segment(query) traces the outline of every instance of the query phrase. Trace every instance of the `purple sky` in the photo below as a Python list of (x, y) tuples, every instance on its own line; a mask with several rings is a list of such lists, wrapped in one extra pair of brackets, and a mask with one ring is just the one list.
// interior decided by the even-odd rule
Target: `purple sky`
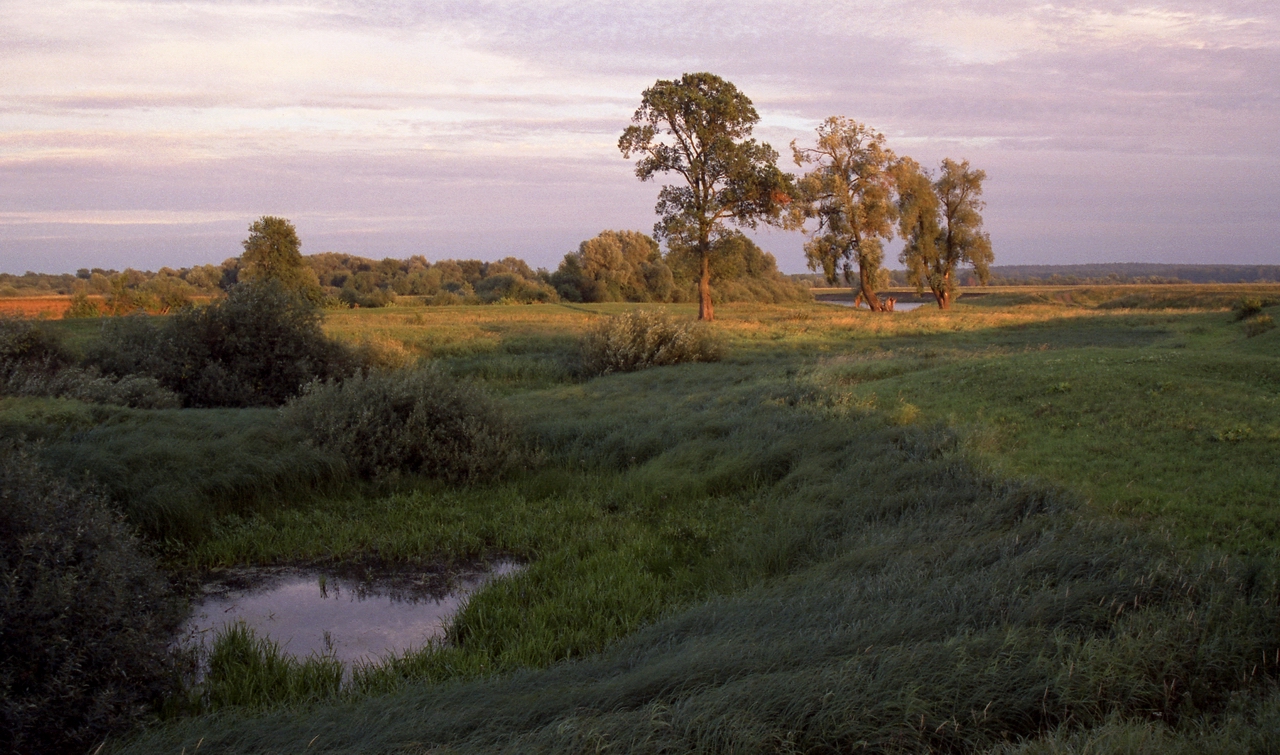
[[(789, 159), (791, 139), (811, 143), (815, 127), (829, 114), (853, 117), (885, 133), (893, 150), (933, 166), (944, 157), (965, 158), (988, 173), (986, 218), (998, 264), (1146, 261), (1280, 264), (1280, 4), (1274, 0), (1123, 2), (762, 2), (479, 2), (192, 0), (0, 0), (0, 272), (66, 272), (80, 267), (149, 268), (214, 263), (238, 254), (249, 223), (264, 213), (292, 218), (308, 252), (337, 251), (373, 257), (519, 257), (550, 268), (580, 241), (607, 228), (651, 231), (658, 184), (638, 182), (615, 145), (647, 85), (689, 71), (712, 70), (752, 97), (763, 120), (756, 133)], [(804, 271), (800, 234), (774, 232), (757, 235), (788, 272)]]

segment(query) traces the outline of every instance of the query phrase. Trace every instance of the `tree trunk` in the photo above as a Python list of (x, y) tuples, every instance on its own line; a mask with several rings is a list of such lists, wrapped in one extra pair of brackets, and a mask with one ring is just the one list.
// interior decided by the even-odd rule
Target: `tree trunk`
[(951, 294), (945, 289), (937, 288), (932, 290), (940, 309), (945, 310), (949, 309), (951, 304)]
[(884, 307), (877, 297), (874, 288), (874, 282), (870, 278), (865, 269), (860, 266), (859, 270), (860, 286), (860, 296), (867, 304), (871, 311), (880, 312), (885, 311)]
[(709, 252), (704, 250), (701, 256), (701, 274), (698, 287), (699, 297), (699, 320), (710, 322), (714, 319), (714, 315), (710, 285)]
[(938, 303), (939, 308), (942, 310), (950, 309), (952, 297), (950, 287), (951, 270), (947, 270), (943, 275), (943, 285), (938, 288), (934, 288), (933, 291)]

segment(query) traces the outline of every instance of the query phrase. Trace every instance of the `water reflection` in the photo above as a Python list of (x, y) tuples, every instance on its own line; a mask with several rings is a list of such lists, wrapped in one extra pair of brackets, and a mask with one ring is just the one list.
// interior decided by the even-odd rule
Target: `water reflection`
[(314, 653), (332, 656), (346, 664), (374, 661), (390, 652), (401, 652), (443, 637), (450, 621), (469, 596), (490, 580), (523, 568), (515, 562), (502, 561), (485, 571), (466, 572), (451, 579), (406, 583), (405, 578), (349, 579), (315, 572), (281, 569), (236, 574), (234, 579), (210, 585), (185, 626), (183, 636), (207, 644), (226, 625), (243, 619), (258, 635), (276, 641), (284, 652), (301, 658)]
[[(927, 302), (900, 302), (896, 303), (893, 312), (912, 311), (922, 306)], [(822, 303), (832, 304), (847, 307), (853, 307), (853, 299), (846, 299), (824, 298), (817, 300)], [(864, 305), (861, 309), (867, 309)]]

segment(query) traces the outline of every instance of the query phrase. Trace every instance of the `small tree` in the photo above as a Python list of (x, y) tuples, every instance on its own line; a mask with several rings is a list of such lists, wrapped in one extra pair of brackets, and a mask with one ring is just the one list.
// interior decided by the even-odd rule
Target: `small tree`
[(938, 179), (930, 185), (928, 175), (913, 161), (903, 159), (896, 168), (899, 188), (900, 227), (906, 243), (901, 258), (908, 268), (908, 278), (921, 292), (926, 285), (932, 291), (941, 309), (948, 309), (952, 303), (956, 286), (955, 269), (960, 264), (971, 264), (978, 280), (984, 283), (989, 279), (989, 268), (993, 258), (989, 235), (982, 230), (982, 184), (986, 176), (984, 171), (971, 169), (967, 160), (959, 163), (948, 158), (943, 161)]
[(749, 137), (759, 118), (750, 100), (728, 81), (709, 73), (686, 74), (678, 81), (659, 80), (642, 94), (642, 103), (618, 143), (624, 157), (640, 155), (634, 172), (644, 182), (661, 173), (678, 172), (685, 184), (663, 186), (656, 209), (660, 217), (654, 233), (670, 245), (689, 247), (699, 260), (699, 320), (714, 320), (711, 292), (711, 266), (717, 241), (731, 232), (726, 223), (731, 222), (740, 227), (755, 228), (758, 222), (778, 223), (793, 191), (790, 178), (776, 167), (777, 153), (768, 144), (758, 143)]
[(805, 246), (809, 269), (823, 271), (828, 282), (834, 285), (842, 278), (873, 311), (887, 311), (874, 292), (882, 277), (883, 241), (891, 238), (898, 211), (893, 199), (895, 184), (891, 169), (896, 157), (885, 145), (883, 135), (854, 120), (834, 115), (817, 128), (817, 147), (802, 149), (791, 143), (796, 164), (815, 166), (799, 183), (801, 201), (793, 212), (797, 223), (814, 218), (819, 222)]
[(249, 226), (250, 236), (242, 242), (244, 250), (237, 273), (237, 281), (250, 282), (262, 280), (276, 280), (288, 290), (297, 292), (315, 301), (319, 294), (318, 279), (314, 271), (309, 268), (300, 252), (301, 243), (294, 227), (287, 219), (271, 216), (263, 216)]

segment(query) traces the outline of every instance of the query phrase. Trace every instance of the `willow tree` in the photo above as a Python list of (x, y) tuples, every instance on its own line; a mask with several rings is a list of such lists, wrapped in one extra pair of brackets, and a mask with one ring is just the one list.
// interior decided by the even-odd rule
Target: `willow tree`
[(817, 130), (817, 145), (803, 150), (792, 142), (795, 164), (814, 166), (799, 182), (800, 201), (795, 205), (794, 216), (798, 224), (813, 218), (818, 222), (816, 229), (806, 232), (809, 238), (804, 247), (809, 269), (823, 271), (828, 282), (835, 286), (842, 278), (873, 311), (887, 311), (874, 292), (882, 277), (883, 241), (893, 238), (898, 211), (895, 201), (894, 153), (886, 147), (883, 135), (852, 119), (836, 116), (827, 119)]
[(776, 167), (778, 153), (768, 145), (749, 138), (759, 117), (750, 100), (731, 83), (710, 73), (685, 74), (678, 81), (660, 80), (643, 92), (641, 104), (618, 142), (624, 157), (639, 156), (634, 173), (644, 182), (661, 173), (676, 173), (683, 182), (662, 187), (658, 196), (655, 236), (666, 241), (669, 247), (687, 250), (698, 258), (699, 320), (714, 320), (710, 283), (715, 254), (735, 231), (729, 223), (741, 228), (755, 228), (759, 222), (780, 223), (793, 189), (790, 178)]
[(920, 291), (928, 285), (941, 309), (948, 309), (953, 301), (956, 284), (955, 269), (962, 264), (971, 265), (980, 282), (986, 283), (993, 258), (989, 235), (982, 230), (982, 182), (987, 178), (984, 171), (971, 169), (968, 161), (957, 162), (946, 158), (941, 165), (939, 177), (930, 184), (928, 177), (913, 161), (903, 160), (898, 167), (900, 223), (903, 236), (906, 240), (901, 260), (907, 265), (909, 279)]

